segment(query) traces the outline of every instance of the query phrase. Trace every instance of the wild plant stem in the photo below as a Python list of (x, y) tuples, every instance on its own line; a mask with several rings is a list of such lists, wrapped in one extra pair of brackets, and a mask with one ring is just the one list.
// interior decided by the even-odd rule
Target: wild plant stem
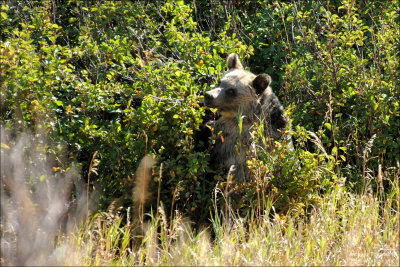
[(86, 200), (86, 225), (88, 228), (89, 218), (89, 194), (90, 178), (93, 168), (94, 161), (96, 156), (98, 152), (99, 151), (95, 151), (95, 153), (93, 154), (89, 168), (88, 176)]

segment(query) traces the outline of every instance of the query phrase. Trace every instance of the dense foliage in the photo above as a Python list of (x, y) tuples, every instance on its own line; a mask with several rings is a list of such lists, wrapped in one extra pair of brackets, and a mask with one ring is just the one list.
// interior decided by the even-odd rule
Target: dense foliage
[[(14, 136), (28, 129), (46, 136), (49, 145), (42, 148), (47, 157), (54, 159), (53, 172), (46, 177), (31, 176), (32, 183), (63, 176), (73, 161), (81, 165), (81, 179), (87, 183), (90, 175), (90, 189), (100, 200), (99, 208), (103, 209), (113, 200), (118, 199), (122, 205), (131, 205), (136, 170), (141, 159), (151, 153), (157, 161), (153, 169), (149, 195), (154, 196), (148, 204), (154, 204), (159, 190), (160, 199), (171, 212), (177, 207), (180, 211), (202, 217), (209, 215), (214, 188), (228, 188), (230, 184), (216, 184), (225, 180), (226, 174), (210, 168), (208, 149), (199, 150), (195, 136), (202, 124), (205, 108), (201, 105), (203, 93), (216, 83), (226, 69), (224, 60), (229, 53), (238, 53), (251, 71), (271, 74), (274, 81), (272, 85), (284, 104), (291, 119), (296, 150), (292, 152), (280, 146), (271, 154), (260, 149), (258, 158), (249, 163), (254, 174), (254, 182), (235, 186), (235, 190), (244, 192), (236, 202), (238, 209), (251, 202), (260, 205), (260, 190), (264, 201), (273, 201), (279, 210), (302, 209), (317, 199), (319, 193), (329, 190), (330, 186), (346, 177), (349, 188), (360, 189), (367, 185), (389, 187), (390, 181), (370, 182), (382, 170), (390, 172), (400, 160), (400, 81), (399, 72), (400, 30), (400, 1), (283, 1), (271, 3), (267, 1), (135, 1), (9, 1), (1, 3), (1, 125)], [(91, 164), (96, 151), (98, 164), (94, 173)], [(259, 126), (254, 135), (263, 137)]]

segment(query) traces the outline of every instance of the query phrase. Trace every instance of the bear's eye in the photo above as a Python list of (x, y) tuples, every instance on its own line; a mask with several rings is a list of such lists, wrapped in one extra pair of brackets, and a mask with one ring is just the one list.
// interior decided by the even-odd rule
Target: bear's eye
[(235, 94), (235, 90), (232, 88), (230, 88), (226, 90), (226, 94), (230, 96), (234, 96)]

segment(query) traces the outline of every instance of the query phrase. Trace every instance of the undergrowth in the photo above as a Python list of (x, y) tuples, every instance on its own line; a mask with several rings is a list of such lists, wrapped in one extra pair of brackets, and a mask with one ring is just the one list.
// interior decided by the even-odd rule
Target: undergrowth
[[(158, 1), (7, 1), (0, 3), (0, 64), (1, 188), (1, 265), (338, 265), (399, 265), (399, 254), (400, 98), (399, 73), (400, 1), (335, 0), (331, 1)], [(247, 69), (255, 73), (268, 73), (273, 79), (272, 87), (284, 106), (292, 127), (289, 131), (295, 141), (295, 149), (289, 152), (284, 144), (277, 143), (273, 152), (257, 146), (257, 157), (247, 162), (253, 178), (249, 183), (235, 184), (227, 175), (211, 167), (209, 149), (199, 151), (196, 134), (202, 126), (206, 111), (202, 104), (204, 92), (215, 86), (225, 69), (224, 59), (230, 53), (238, 53)], [(254, 138), (261, 144), (266, 142), (262, 127), (254, 126)]]
[[(174, 210), (170, 217), (161, 200), (157, 209), (145, 214), (141, 206), (145, 201), (146, 185), (137, 183), (132, 195), (138, 205), (124, 209), (114, 200), (105, 212), (87, 213), (86, 189), (76, 178), (72, 171), (62, 179), (49, 179), (30, 185), (26, 178), (29, 173), (39, 174), (45, 172), (49, 165), (41, 164), (36, 151), (40, 144), (34, 143), (34, 138), (24, 134), (14, 147), (9, 147), (2, 141), (2, 171), (1, 258), (2, 265), (173, 265), (363, 265), (397, 265), (399, 261), (399, 229), (400, 191), (399, 184), (400, 168), (393, 168), (380, 173), (391, 181), (390, 192), (373, 194), (367, 190), (360, 194), (355, 194), (346, 190), (344, 179), (339, 179), (309, 210), (308, 214), (297, 213), (292, 210), (285, 213), (277, 213), (271, 201), (262, 206), (262, 212), (253, 207), (245, 216), (233, 210), (223, 189), (215, 188), (213, 202), (214, 210), (210, 211), (210, 222), (201, 227), (187, 219), (179, 210)], [(154, 162), (148, 156), (140, 162), (139, 178), (145, 183)], [(71, 200), (68, 193), (72, 187), (79, 188), (81, 193)]]

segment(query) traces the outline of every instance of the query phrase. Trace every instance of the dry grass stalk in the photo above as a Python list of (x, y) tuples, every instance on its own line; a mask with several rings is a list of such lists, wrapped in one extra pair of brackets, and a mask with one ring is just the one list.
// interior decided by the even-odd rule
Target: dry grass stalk
[(364, 194), (366, 193), (369, 188), (370, 179), (367, 180), (367, 172), (369, 175), (367, 167), (367, 162), (376, 157), (371, 158), (368, 158), (369, 154), (371, 151), (373, 144), (374, 141), (376, 137), (376, 135), (375, 133), (367, 143), (363, 151), (363, 157), (362, 155), (363, 161), (363, 168), (362, 172), (363, 182)]
[(322, 142), (319, 138), (314, 132), (308, 131), (307, 132), (308, 134), (313, 137), (311, 140), (318, 148), (318, 149), (322, 151), (326, 158), (328, 158), (328, 155), (323, 146)]
[(99, 163), (99, 160), (95, 159), (95, 158), (98, 153), (96, 150), (92, 157), (92, 159), (90, 163), (88, 174), (87, 190), (86, 195), (86, 213), (87, 215), (86, 226), (88, 226), (89, 216), (89, 195), (90, 177), (92, 173), (98, 175), (96, 166), (97, 167)]
[(161, 163), (160, 167), (158, 183), (158, 187), (157, 200), (157, 207), (156, 218), (158, 218), (159, 207), (160, 199), (161, 187), (162, 171), (163, 167), (163, 163)]
[[(164, 206), (162, 201), (160, 201), (160, 206), (159, 204), (158, 210), (161, 215), (162, 224), (165, 231), (167, 231), (168, 225), (168, 221), (165, 213)], [(157, 216), (156, 218), (158, 218)]]
[(385, 193), (384, 192), (383, 181), (382, 169), (382, 165), (380, 164), (379, 163), (378, 167), (377, 184), (379, 188), (381, 194)]

